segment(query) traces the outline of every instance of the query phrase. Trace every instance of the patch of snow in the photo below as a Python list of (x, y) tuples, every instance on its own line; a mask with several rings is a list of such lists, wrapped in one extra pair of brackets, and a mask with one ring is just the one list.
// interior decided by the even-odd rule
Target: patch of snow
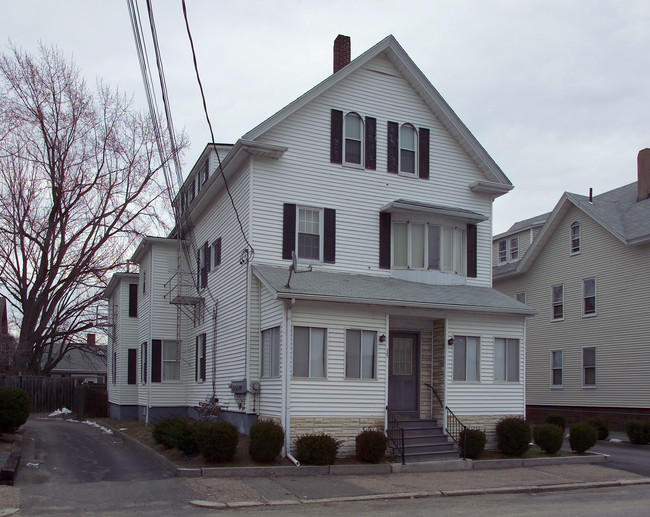
[(100, 425), (95, 422), (88, 420), (86, 420), (82, 422), (81, 423), (97, 428), (106, 434), (108, 434), (112, 435), (113, 431), (105, 427)]
[(62, 408), (57, 410), (49, 414), (50, 417), (53, 417), (61, 415), (67, 415), (72, 413), (72, 411), (64, 407)]
[(31, 468), (38, 469), (40, 465), (40, 463), (33, 463), (29, 462), (31, 463), (26, 463), (26, 465), (24, 466)]
[(611, 438), (607, 441), (616, 443), (620, 443), (624, 440), (616, 438), (615, 438)]

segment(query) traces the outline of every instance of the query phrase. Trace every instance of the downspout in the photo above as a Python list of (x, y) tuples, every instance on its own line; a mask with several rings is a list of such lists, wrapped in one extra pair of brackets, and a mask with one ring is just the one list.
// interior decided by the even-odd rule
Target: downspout
[[(387, 408), (388, 406), (389, 372), (390, 366), (389, 361), (390, 339), (390, 317), (388, 313), (386, 315), (385, 331), (386, 339), (385, 347), (386, 346), (385, 381), (385, 402), (384, 407)], [(388, 429), (388, 411), (385, 411), (384, 418), (384, 429)]]
[(285, 432), (285, 456), (296, 466), (300, 466), (299, 461), (290, 454), (290, 432), (291, 428), (290, 421), (290, 386), (289, 363), (289, 347), (291, 331), (291, 327), (292, 309), (295, 304), (295, 300), (293, 297), (285, 307), (285, 346), (284, 355), (285, 361), (283, 361), (284, 367), (283, 371), (284, 381), (283, 411)]

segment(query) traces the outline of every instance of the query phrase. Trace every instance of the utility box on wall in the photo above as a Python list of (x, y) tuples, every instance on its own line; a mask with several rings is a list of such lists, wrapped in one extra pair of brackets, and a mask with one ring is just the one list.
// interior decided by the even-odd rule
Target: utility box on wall
[(247, 392), (247, 380), (244, 378), (245, 379), (232, 381), (231, 382), (229, 386), (233, 394), (246, 394)]

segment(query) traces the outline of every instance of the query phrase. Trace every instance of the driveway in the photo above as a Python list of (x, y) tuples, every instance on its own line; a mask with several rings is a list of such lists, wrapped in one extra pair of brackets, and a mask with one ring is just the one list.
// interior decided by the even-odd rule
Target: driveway
[(20, 467), (14, 486), (20, 489), (20, 515), (95, 515), (99, 514), (122, 515), (174, 515), (195, 513), (186, 503), (197, 496), (181, 479), (177, 478), (140, 449), (102, 429), (79, 422), (51, 419), (29, 419), (23, 428), (24, 441)]

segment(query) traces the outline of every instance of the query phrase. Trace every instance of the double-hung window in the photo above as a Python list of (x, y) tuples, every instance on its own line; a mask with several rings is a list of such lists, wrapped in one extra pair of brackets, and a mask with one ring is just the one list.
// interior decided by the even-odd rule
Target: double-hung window
[(583, 350), (583, 387), (596, 387), (596, 347), (584, 347)]
[(505, 239), (501, 239), (503, 240), (498, 241), (498, 253), (499, 263), (503, 263), (507, 262), (507, 240)]
[(465, 336), (454, 336), (453, 371), (453, 381), (471, 381), (476, 382), (480, 380), (480, 341), (479, 337)]
[(416, 146), (417, 138), (417, 133), (414, 127), (409, 124), (405, 124), (400, 127), (399, 142), (400, 153), (399, 158), (400, 162), (399, 169), (401, 173), (412, 174), (416, 174), (416, 162), (417, 150)]
[(314, 260), (320, 260), (321, 240), (321, 223), (320, 225), (321, 210), (317, 209), (305, 208), (300, 207), (298, 210), (298, 223), (297, 242), (298, 258)]
[(326, 376), (326, 336), (327, 332), (325, 328), (305, 327), (301, 327), (295, 326), (294, 331), (293, 356), (293, 377), (311, 377), (322, 378)]
[(562, 320), (564, 317), (564, 293), (563, 284), (560, 284), (552, 286), (552, 320)]
[(579, 222), (574, 222), (570, 227), (570, 251), (571, 255), (580, 253), (581, 249), (581, 228)]
[(179, 342), (174, 340), (163, 340), (162, 345), (162, 381), (180, 381), (180, 349)]
[(495, 338), (494, 361), (494, 372), (496, 381), (519, 382), (519, 339), (505, 338)]
[(515, 261), (519, 259), (519, 236), (515, 236), (510, 238), (509, 243), (510, 250), (509, 251), (509, 260), (511, 261)]
[(501, 264), (509, 262), (513, 262), (519, 260), (519, 237), (520, 236), (516, 235), (506, 239), (502, 239), (498, 241), (498, 263)]
[(276, 327), (262, 331), (262, 377), (277, 377), (281, 374), (279, 368), (280, 362), (280, 327)]
[(202, 333), (196, 337), (195, 352), (195, 381), (202, 382), (206, 380), (206, 334)]
[(345, 136), (344, 141), (344, 162), (347, 164), (362, 165), (363, 134), (363, 123), (361, 117), (355, 113), (348, 113), (344, 119), (344, 132)]
[(354, 330), (346, 330), (346, 365), (345, 374), (346, 378), (371, 379), (376, 379), (376, 331)]
[(583, 280), (583, 316), (596, 316), (596, 278), (588, 278)]
[(551, 353), (551, 387), (563, 387), (563, 350), (552, 350)]

